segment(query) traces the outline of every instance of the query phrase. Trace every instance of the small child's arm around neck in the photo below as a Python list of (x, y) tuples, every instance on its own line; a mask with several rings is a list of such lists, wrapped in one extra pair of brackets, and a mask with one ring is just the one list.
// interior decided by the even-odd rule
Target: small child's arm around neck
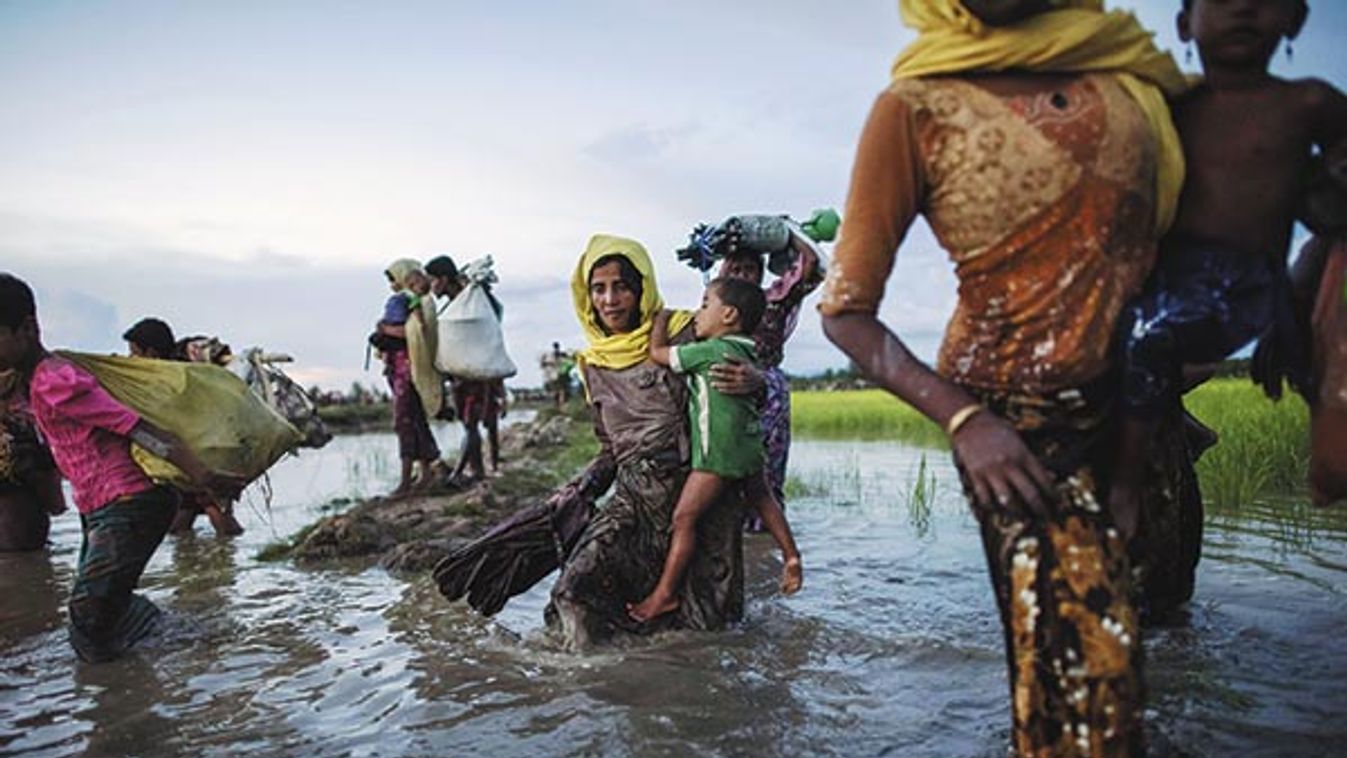
[(666, 309), (661, 311), (655, 316), (652, 326), (649, 347), (649, 355), (652, 362), (662, 366), (669, 366), (671, 361), (668, 328), (671, 311)]

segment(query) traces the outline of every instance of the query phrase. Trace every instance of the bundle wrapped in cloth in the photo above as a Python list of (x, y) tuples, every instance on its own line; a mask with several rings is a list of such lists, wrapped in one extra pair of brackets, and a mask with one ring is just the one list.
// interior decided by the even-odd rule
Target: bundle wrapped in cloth
[(465, 597), (469, 606), (483, 615), (491, 616), (500, 611), (510, 598), (528, 590), (563, 564), (588, 524), (594, 508), (594, 497), (582, 488), (564, 488), (551, 499), (521, 509), (477, 539), (453, 551), (434, 568), (433, 576), (442, 595), (452, 602)]
[(791, 245), (792, 234), (815, 243), (835, 240), (841, 222), (840, 216), (831, 208), (814, 210), (807, 220), (798, 222), (786, 215), (756, 214), (734, 215), (715, 225), (700, 224), (693, 229), (687, 246), (676, 251), (678, 259), (695, 269), (706, 273), (720, 258), (745, 252), (766, 255), (767, 261), (766, 268), (776, 275), (782, 275), (791, 268), (795, 261), (795, 253)]
[[(253, 481), (304, 439), (298, 430), (252, 392), (244, 382), (224, 368), (207, 364), (97, 355), (63, 351), (58, 354), (90, 372), (113, 397), (152, 424), (177, 436), (209, 469)], [(133, 457), (151, 479), (190, 488), (194, 485), (184, 473), (170, 463), (133, 444)]]
[(496, 380), (514, 376), (518, 369), (506, 350), (501, 323), (500, 307), (489, 289), (497, 280), (492, 268), (493, 262), (489, 255), (464, 266), (459, 272), (468, 282), (461, 293), (454, 298), (439, 317), (435, 366), (441, 371), (457, 379), (476, 380)]

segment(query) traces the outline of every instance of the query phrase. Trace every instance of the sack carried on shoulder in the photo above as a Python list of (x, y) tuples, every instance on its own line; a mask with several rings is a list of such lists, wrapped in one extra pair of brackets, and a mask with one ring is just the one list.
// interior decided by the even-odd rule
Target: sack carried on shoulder
[(456, 378), (474, 380), (491, 380), (509, 378), (517, 373), (516, 366), (507, 353), (500, 321), (483, 286), (474, 283), (468, 285), (448, 306), (439, 318), (436, 368)]

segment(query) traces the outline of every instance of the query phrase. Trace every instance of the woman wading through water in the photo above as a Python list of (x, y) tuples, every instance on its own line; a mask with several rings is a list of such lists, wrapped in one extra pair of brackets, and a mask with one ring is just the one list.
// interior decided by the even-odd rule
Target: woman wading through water
[[(743, 609), (742, 504), (738, 493), (728, 493), (698, 521), (696, 554), (686, 574), (676, 610), (644, 624), (631, 619), (625, 606), (643, 599), (657, 583), (668, 551), (672, 512), (689, 470), (688, 389), (682, 377), (648, 359), (653, 318), (664, 308), (650, 258), (638, 241), (596, 234), (578, 262), (571, 282), (574, 306), (589, 346), (577, 356), (602, 450), (582, 472), (544, 503), (521, 511), (441, 562), (433, 573), (442, 593), (451, 600), (466, 597), (469, 603), (487, 616), (501, 609), (510, 596), (524, 591), (562, 565), (546, 615), (548, 624), (569, 648), (581, 649), (623, 633), (645, 634), (666, 629), (714, 630), (740, 619)], [(712, 381), (722, 393), (746, 395), (762, 391), (761, 373), (744, 363), (712, 367)], [(693, 339), (690, 313), (677, 312), (670, 318), (671, 343), (680, 344)], [(602, 507), (594, 508), (593, 501), (612, 490)]]
[[(1110, 423), (1117, 376), (1107, 347), (1121, 306), (1138, 291), (1154, 263), (1158, 237), (1172, 218), (1182, 180), (1182, 154), (1163, 96), (1180, 92), (1185, 82), (1170, 57), (1158, 51), (1130, 13), (1104, 13), (1098, 0), (902, 0), (903, 19), (921, 35), (895, 62), (893, 83), (875, 102), (857, 149), (844, 225), (820, 305), (826, 333), (871, 378), (945, 428), (977, 516), (1004, 630), (1012, 698), (1013, 746), (1019, 756), (1140, 755), (1144, 752), (1141, 639), (1129, 546), (1103, 509), (1112, 458)], [(897, 250), (918, 214), (924, 216), (955, 264), (960, 294), (934, 371), (918, 361), (875, 315)], [(1146, 591), (1157, 605), (1187, 598), (1197, 547), (1193, 534), (1192, 474), (1182, 439), (1171, 430), (1160, 434), (1140, 539), (1131, 549), (1148, 572)]]

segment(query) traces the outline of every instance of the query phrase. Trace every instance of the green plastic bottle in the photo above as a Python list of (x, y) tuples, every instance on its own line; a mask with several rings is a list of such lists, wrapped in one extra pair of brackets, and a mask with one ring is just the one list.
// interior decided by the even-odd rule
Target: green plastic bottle
[(801, 229), (812, 239), (817, 242), (832, 242), (836, 237), (841, 221), (839, 214), (833, 208), (814, 209), (809, 219), (800, 224)]

